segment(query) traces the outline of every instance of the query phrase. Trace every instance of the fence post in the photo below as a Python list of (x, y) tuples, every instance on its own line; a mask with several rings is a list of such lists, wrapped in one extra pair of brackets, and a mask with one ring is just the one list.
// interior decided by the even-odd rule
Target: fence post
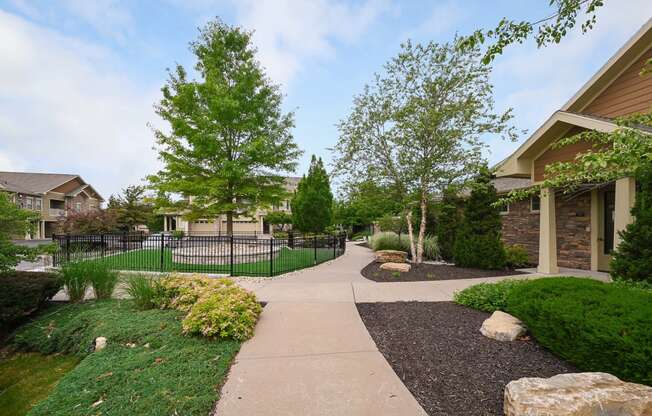
[(294, 237), (293, 230), (289, 230), (288, 235), (288, 246), (290, 249), (294, 249)]
[(160, 253), (160, 271), (163, 271), (164, 269), (164, 249), (165, 245), (164, 242), (165, 238), (165, 234), (161, 233)]
[(234, 237), (232, 233), (231, 232), (230, 239), (230, 275), (233, 276), (234, 270), (234, 252), (233, 254), (234, 246)]
[(123, 232), (122, 241), (122, 247), (123, 251), (127, 251), (128, 247), (127, 246), (127, 233), (125, 232)]
[(331, 237), (332, 238), (333, 250), (333, 259), (337, 257), (336, 251), (337, 243), (337, 238), (334, 233)]
[(70, 235), (68, 234), (66, 234), (66, 261), (69, 262), (70, 260)]
[(269, 244), (270, 250), (270, 259), (269, 257), (270, 263), (270, 277), (273, 276), (273, 239), (274, 238), (270, 237), (270, 246)]
[(314, 264), (317, 264), (317, 236), (315, 236), (313, 237), (314, 253)]
[(102, 258), (105, 257), (105, 234), (100, 234), (101, 256)]

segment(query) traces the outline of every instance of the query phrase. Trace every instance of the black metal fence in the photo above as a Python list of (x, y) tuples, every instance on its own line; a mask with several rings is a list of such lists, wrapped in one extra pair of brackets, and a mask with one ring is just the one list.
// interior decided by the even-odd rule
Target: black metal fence
[(53, 265), (58, 266), (73, 261), (87, 261), (104, 263), (116, 270), (213, 273), (250, 276), (273, 276), (308, 267), (333, 259), (343, 254), (346, 248), (346, 235), (302, 236), (289, 235), (285, 238), (259, 238), (255, 236), (195, 235), (179, 237), (165, 234), (124, 233), (120, 234), (74, 235), (54, 235), (53, 240), (59, 248), (53, 256)]

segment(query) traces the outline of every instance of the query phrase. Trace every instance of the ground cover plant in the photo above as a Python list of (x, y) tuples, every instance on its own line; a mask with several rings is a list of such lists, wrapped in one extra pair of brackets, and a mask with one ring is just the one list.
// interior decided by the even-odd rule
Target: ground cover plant
[(0, 416), (24, 416), (37, 403), (47, 397), (61, 377), (74, 368), (79, 361), (78, 357), (57, 354), (45, 356), (38, 353), (16, 353), (0, 359)]
[[(127, 414), (150, 415), (207, 415), (216, 399), (216, 394), (240, 345), (239, 341), (227, 339), (212, 339), (183, 335), (181, 323), (184, 313), (180, 311), (155, 309), (141, 310), (130, 300), (102, 300), (63, 306), (54, 306), (43, 312), (40, 318), (20, 329), (14, 338), (13, 346), (21, 350), (37, 351), (44, 354), (61, 353), (72, 355), (82, 360), (76, 368), (63, 377), (50, 395), (31, 410), (29, 416), (58, 414), (73, 415), (122, 415)], [(94, 339), (104, 335), (108, 340), (106, 348), (98, 352), (91, 352)]]
[(51, 273), (41, 273), (12, 271), (0, 274), (0, 336), (12, 326), (18, 323), (22, 319), (33, 313), (39, 308), (43, 306), (46, 301), (54, 296), (59, 291), (61, 286), (58, 275)]
[(609, 284), (587, 279), (561, 277), (534, 279), (523, 283), (513, 284), (502, 283), (469, 288), (456, 295), (455, 301), (474, 308), (489, 310), (500, 308), (522, 320), (539, 343), (584, 371), (599, 371), (611, 373), (624, 380), (652, 385), (652, 291), (620, 284)]

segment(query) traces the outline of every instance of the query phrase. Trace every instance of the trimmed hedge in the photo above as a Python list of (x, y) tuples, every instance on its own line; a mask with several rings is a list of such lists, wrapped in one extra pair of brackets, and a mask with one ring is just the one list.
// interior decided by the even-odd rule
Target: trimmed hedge
[(61, 288), (61, 284), (58, 275), (53, 273), (31, 272), (26, 272), (14, 271), (0, 274), (0, 331), (4, 332), (10, 327), (37, 310), (49, 299), (53, 297)]
[(570, 278), (544, 278), (530, 281), (526, 284), (514, 286), (507, 297), (507, 311), (523, 320), (540, 344), (572, 363), (582, 370), (608, 372), (622, 379), (652, 385), (652, 293), (644, 290), (629, 289), (588, 279)]

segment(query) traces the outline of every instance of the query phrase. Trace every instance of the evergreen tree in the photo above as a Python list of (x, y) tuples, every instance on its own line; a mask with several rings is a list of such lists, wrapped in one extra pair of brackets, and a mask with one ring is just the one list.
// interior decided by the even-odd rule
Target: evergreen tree
[(455, 240), (453, 253), (456, 265), (463, 267), (475, 267), (485, 269), (499, 269), (504, 267), (506, 263), (505, 251), (501, 239), (501, 220), (498, 208), (493, 205), (498, 199), (496, 190), (491, 181), (492, 177), (488, 169), (484, 168), (471, 186), (471, 194), (465, 204), (462, 224)]
[(636, 176), (638, 186), (635, 204), (631, 212), (635, 220), (620, 233), (621, 241), (613, 256), (611, 264), (611, 273), (615, 278), (652, 283), (652, 166), (648, 166)]
[(301, 231), (316, 233), (323, 232), (325, 228), (332, 224), (333, 216), (333, 197), (330, 187), (330, 182), (322, 161), (320, 157), (318, 160), (314, 154), (312, 157), (308, 175), (303, 177), (299, 183), (296, 193), (292, 201), (292, 225)]
[(444, 192), (442, 199), (439, 205), (438, 227), (436, 231), (437, 240), (439, 247), (442, 259), (446, 261), (453, 261), (454, 257), (454, 248), (456, 237), (461, 221), (461, 214), (463, 202), (458, 195), (458, 189), (455, 187), (447, 187)]

